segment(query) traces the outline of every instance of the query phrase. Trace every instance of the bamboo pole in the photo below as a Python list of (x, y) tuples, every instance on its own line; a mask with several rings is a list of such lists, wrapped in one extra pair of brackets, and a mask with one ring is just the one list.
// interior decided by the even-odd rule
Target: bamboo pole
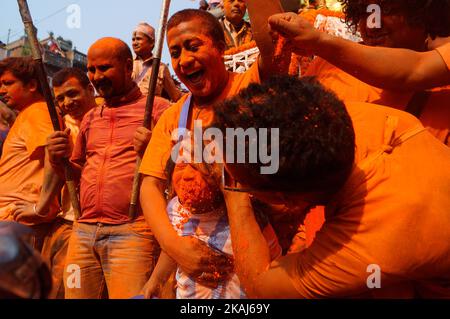
[[(163, 3), (161, 11), (159, 27), (156, 41), (155, 52), (156, 50), (152, 63), (152, 71), (149, 84), (149, 88), (143, 125), (145, 127), (151, 129), (153, 108), (155, 97), (156, 87), (160, 66), (163, 46), (166, 30), (171, 0), (163, 0)], [(138, 204), (141, 178), (139, 171), (142, 159), (138, 153), (136, 164), (136, 168), (132, 187), (131, 200), (129, 210), (129, 215), (130, 219), (134, 219), (136, 216)]]
[[(52, 93), (49, 85), (45, 68), (43, 61), (39, 42), (37, 36), (37, 31), (34, 26), (30, 11), (26, 0), (17, 0), (21, 17), (29, 40), (33, 59), (36, 63), (38, 68), (38, 79), (44, 95), (53, 126), (55, 131), (61, 131), (61, 128)], [(63, 160), (66, 184), (70, 197), (76, 220), (80, 215), (80, 207), (77, 194), (75, 181), (74, 181), (72, 168), (67, 158)]]

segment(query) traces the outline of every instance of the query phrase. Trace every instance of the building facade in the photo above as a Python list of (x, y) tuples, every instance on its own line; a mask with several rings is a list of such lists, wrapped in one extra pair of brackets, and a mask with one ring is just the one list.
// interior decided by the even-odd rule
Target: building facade
[[(53, 33), (50, 33), (48, 37), (40, 41), (43, 59), (49, 77), (51, 77), (60, 70), (67, 67), (73, 67), (78, 68), (84, 71), (87, 71), (87, 55), (77, 50), (73, 45), (72, 41), (63, 39), (62, 37), (54, 37)], [(9, 53), (9, 57), (20, 57), (31, 56), (30, 44), (25, 36), (9, 44), (4, 47), (4, 53), (0, 48), (0, 60), (6, 58)]]

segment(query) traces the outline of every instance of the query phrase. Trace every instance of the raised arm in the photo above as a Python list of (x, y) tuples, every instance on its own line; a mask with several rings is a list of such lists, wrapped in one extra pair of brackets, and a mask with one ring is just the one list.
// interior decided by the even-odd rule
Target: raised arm
[(385, 89), (402, 90), (422, 90), (446, 85), (450, 84), (450, 72), (447, 68), (441, 55), (435, 50), (424, 52), (419, 52), (403, 49), (380, 47), (371, 47), (349, 41), (326, 34), (323, 34), (320, 38), (316, 54), (350, 74), (371, 85)]
[(248, 0), (246, 1), (250, 18), (253, 35), (260, 52), (259, 65), (260, 73), (263, 80), (273, 74), (282, 73), (287, 73), (288, 70), (281, 70), (274, 62), (275, 46), (269, 31), (268, 18), (272, 15), (283, 12), (283, 10), (279, 0), (265, 0), (263, 4), (261, 0)]
[(384, 89), (407, 90), (421, 90), (450, 84), (450, 71), (438, 51), (418, 52), (409, 50), (379, 47), (370, 47), (340, 38), (318, 31), (306, 20), (295, 14), (287, 13), (275, 15), (269, 18), (269, 22), (271, 29), (287, 37), (298, 52), (318, 55), (339, 68), (367, 83)]

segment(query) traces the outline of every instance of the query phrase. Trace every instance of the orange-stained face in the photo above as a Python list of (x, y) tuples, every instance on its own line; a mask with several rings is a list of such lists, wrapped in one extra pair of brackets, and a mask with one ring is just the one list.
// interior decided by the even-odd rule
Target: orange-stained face
[(247, 9), (247, 7), (244, 0), (224, 0), (224, 5), (223, 3), (225, 16), (227, 20), (235, 24), (237, 24), (241, 22), (242, 21)]
[(151, 55), (151, 53), (154, 47), (155, 42), (154, 39), (153, 39), (149, 37), (145, 34), (141, 32), (136, 32), (133, 34), (132, 41), (132, 46), (135, 53), (137, 55), (141, 57)]
[(102, 98), (108, 99), (120, 96), (127, 92), (130, 86), (133, 63), (131, 59), (127, 59), (119, 58), (112, 48), (110, 47), (97, 45), (90, 48), (88, 54), (88, 75), (90, 80)]
[(215, 183), (210, 171), (208, 169), (205, 164), (177, 164), (175, 167), (172, 178), (173, 187), (182, 205), (193, 213), (205, 213), (210, 211), (217, 207), (222, 198), (219, 186)]
[(168, 32), (168, 44), (173, 68), (178, 77), (187, 87), (192, 93), (195, 98), (201, 100), (205, 103), (212, 101), (220, 94), (227, 83), (228, 79), (228, 73), (225, 68), (223, 59), (224, 45), (219, 45), (223, 48), (218, 48), (218, 44), (214, 42), (204, 30), (204, 27), (198, 18), (193, 20), (184, 22), (172, 28)]
[(59, 106), (65, 114), (69, 114), (73, 118), (81, 121), (85, 114), (89, 111), (91, 107), (95, 105), (94, 94), (93, 88), (90, 86), (85, 89), (75, 77), (70, 78), (60, 86), (54, 86), (54, 94)]
[(2, 101), (9, 107), (18, 111), (22, 110), (26, 107), (30, 105), (34, 95), (37, 91), (37, 82), (34, 80), (29, 83), (25, 84), (11, 73), (12, 72), (6, 71), (0, 76), (0, 96), (2, 97)]

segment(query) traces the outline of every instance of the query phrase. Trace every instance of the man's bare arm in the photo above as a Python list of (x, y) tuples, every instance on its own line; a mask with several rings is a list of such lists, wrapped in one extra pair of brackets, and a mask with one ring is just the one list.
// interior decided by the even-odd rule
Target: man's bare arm
[(176, 271), (177, 265), (173, 259), (162, 250), (158, 260), (158, 261), (153, 272), (152, 273), (150, 278), (143, 288), (143, 292), (145, 299), (151, 299), (152, 297), (156, 297), (161, 298), (161, 294), (164, 286), (169, 279), (172, 274)]
[(256, 220), (248, 194), (236, 193), (224, 191), (224, 196), (226, 201), (229, 220), (230, 224), (232, 245), (235, 259), (235, 268), (239, 278), (244, 287), (249, 298), (297, 298), (301, 296), (295, 289), (291, 282), (287, 271), (283, 264), (284, 257), (272, 263), (270, 257), (270, 251), (266, 240)]
[[(45, 153), (44, 172), (44, 179), (39, 201), (36, 209), (38, 213), (42, 215), (43, 213), (48, 212), (51, 204), (58, 195), (61, 194), (61, 190), (64, 185), (64, 181), (54, 170), (51, 164), (50, 164), (48, 151), (47, 148)], [(57, 214), (52, 214), (51, 219), (55, 218)]]
[(164, 197), (165, 183), (163, 180), (150, 176), (144, 176), (141, 187), (140, 196), (140, 203), (146, 220), (161, 247), (168, 255), (174, 259), (183, 270), (191, 276), (196, 277), (204, 273), (205, 280), (215, 281), (219, 280), (213, 275), (218, 273), (223, 280), (232, 270), (233, 266), (229, 258), (214, 251), (198, 239), (191, 237), (179, 237), (170, 222), (166, 210), (166, 201)]
[(140, 201), (144, 216), (153, 233), (157, 239), (162, 249), (166, 251), (171, 249), (170, 244), (177, 236), (167, 217), (166, 208), (166, 201), (163, 195), (165, 190), (164, 181), (154, 177), (148, 176), (144, 176), (143, 179), (140, 192)]
[(38, 203), (20, 202), (16, 203), (16, 208), (13, 215), (15, 220), (19, 221), (32, 221), (30, 220), (45, 222), (53, 220), (59, 212), (58, 210), (51, 211), (51, 205), (55, 200), (58, 195), (59, 195), (64, 184), (64, 180), (58, 175), (50, 163), (48, 149), (45, 147), (44, 173), (44, 177), (39, 199)]
[(405, 49), (378, 47), (371, 47), (356, 43), (329, 35), (325, 34), (321, 37), (317, 50), (317, 54), (331, 63), (359, 79), (364, 82), (380, 88), (398, 90), (422, 90), (446, 85), (450, 84), (450, 73), (440, 54), (436, 51), (418, 52)]
[(272, 30), (282, 34), (289, 39), (299, 54), (306, 53), (318, 55), (332, 64), (361, 80), (371, 85), (385, 89), (406, 90), (422, 90), (450, 84), (450, 73), (440, 54), (436, 51), (420, 52), (404, 49), (399, 49), (380, 47), (370, 47), (324, 33), (317, 30), (306, 20), (292, 13), (273, 15), (268, 21)]
[(275, 46), (269, 31), (268, 18), (274, 14), (283, 12), (283, 10), (279, 0), (267, 0), (263, 3), (259, 0), (246, 0), (250, 18), (253, 35), (260, 52), (260, 56), (258, 61), (260, 72), (262, 79), (266, 79), (271, 75), (283, 73), (287, 73), (288, 69), (282, 69), (274, 62)]

